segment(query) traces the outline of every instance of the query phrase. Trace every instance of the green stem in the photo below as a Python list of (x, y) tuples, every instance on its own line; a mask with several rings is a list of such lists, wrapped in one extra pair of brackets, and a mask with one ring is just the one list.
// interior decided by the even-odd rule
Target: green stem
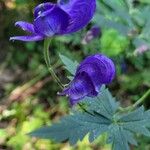
[(120, 111), (122, 112), (131, 111), (133, 110), (143, 102), (144, 102), (144, 101), (150, 94), (150, 88), (138, 101), (131, 106), (124, 108), (120, 107), (119, 110)]
[[(51, 40), (47, 38), (47, 39), (44, 40), (44, 58), (49, 71), (51, 74), (53, 78), (57, 83), (60, 87), (62, 89), (64, 89), (65, 86), (62, 84), (60, 80), (55, 73), (52, 66), (51, 65), (50, 56), (49, 58), (50, 54), (49, 52), (49, 48), (51, 41)], [(83, 111), (91, 115), (93, 115), (93, 114), (89, 112), (84, 108), (82, 104), (79, 103), (79, 105)]]
[(53, 78), (57, 83), (62, 90), (64, 87), (60, 80), (55, 73), (52, 66), (51, 65), (50, 57), (48, 56), (50, 56), (49, 49), (50, 44), (51, 40), (47, 38), (47, 39), (44, 40), (44, 55), (45, 61), (49, 71), (51, 74)]
[(132, 108), (133, 106), (133, 110), (135, 108), (143, 102), (150, 94), (150, 88), (135, 104), (133, 104)]

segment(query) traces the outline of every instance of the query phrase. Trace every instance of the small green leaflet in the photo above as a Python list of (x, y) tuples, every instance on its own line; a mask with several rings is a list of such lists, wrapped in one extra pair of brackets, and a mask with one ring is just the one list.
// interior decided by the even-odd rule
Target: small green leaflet
[(103, 133), (107, 133), (108, 137), (107, 142), (112, 144), (112, 150), (130, 150), (130, 144), (137, 145), (137, 143), (134, 138), (134, 134), (139, 133), (150, 137), (150, 132), (148, 128), (150, 128), (150, 110), (145, 112), (143, 106), (131, 112), (127, 113), (122, 113), (118, 111), (119, 105), (108, 90), (103, 85), (98, 96), (94, 98), (86, 98), (82, 101), (86, 106), (86, 110), (89, 112), (75, 112), (62, 118), (58, 123), (55, 123), (51, 126), (43, 127), (32, 132), (28, 135), (32, 136), (49, 139), (53, 139), (54, 141), (59, 142), (68, 141), (71, 145), (76, 144), (79, 140), (81, 141), (88, 133), (89, 137), (89, 141), (92, 142)]
[(75, 74), (77, 66), (78, 66), (78, 62), (77, 61), (73, 61), (67, 57), (63, 55), (59, 54), (60, 57), (65, 66), (65, 67), (73, 76)]

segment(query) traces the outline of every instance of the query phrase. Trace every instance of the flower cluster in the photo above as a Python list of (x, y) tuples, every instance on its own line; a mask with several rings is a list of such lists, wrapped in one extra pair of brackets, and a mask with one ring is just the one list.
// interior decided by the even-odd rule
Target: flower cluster
[(16, 22), (15, 25), (30, 33), (30, 35), (23, 36), (19, 36), (11, 37), (10, 40), (32, 41), (35, 41), (42, 40), (47, 37), (51, 37), (55, 35), (62, 35), (75, 32), (79, 30), (89, 23), (89, 22), (92, 18), (94, 14), (96, 6), (96, 0), (61, 0), (56, 4), (54, 4), (49, 2), (41, 4), (36, 7), (34, 11), (34, 20), (32, 24), (27, 22), (21, 21)]
[[(44, 38), (51, 37), (57, 35), (62, 35), (72, 33), (77, 31), (81, 29), (86, 25), (87, 25), (92, 18), (94, 14), (96, 7), (96, 0), (59, 0), (57, 4), (51, 3), (49, 2), (38, 5), (34, 10), (34, 20), (32, 24), (27, 22), (22, 21), (18, 21), (15, 25), (30, 33), (29, 35), (23, 36), (19, 36), (11, 37), (10, 40), (33, 41), (43, 40)], [(115, 73), (115, 67), (112, 61), (107, 57), (101, 54), (98, 54), (87, 57), (78, 67), (74, 78), (67, 88), (65, 88), (61, 94), (64, 95), (68, 95), (70, 99), (70, 103), (73, 105), (75, 104), (86, 96), (92, 97), (97, 96), (100, 88), (102, 84), (107, 84), (111, 82), (114, 77)], [(101, 32), (99, 27), (93, 27), (87, 34), (84, 39), (84, 42), (87, 43), (95, 37), (99, 36)], [(45, 59), (49, 59), (49, 55), (48, 57)]]
[(106, 84), (110, 83), (113, 79), (115, 75), (115, 67), (113, 61), (104, 55), (100, 54), (96, 54), (88, 57), (84, 60), (80, 64), (77, 68), (75, 76), (68, 87), (69, 88), (64, 89), (64, 91), (60, 94), (64, 95), (68, 95), (69, 96), (71, 105), (73, 105), (77, 103), (86, 96), (90, 97), (94, 97), (98, 95), (100, 88), (103, 85), (101, 84)]

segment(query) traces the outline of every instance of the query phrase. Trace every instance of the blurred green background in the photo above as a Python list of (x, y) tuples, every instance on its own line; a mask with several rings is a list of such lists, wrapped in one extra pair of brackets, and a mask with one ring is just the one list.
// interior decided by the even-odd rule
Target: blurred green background
[[(110, 145), (105, 144), (107, 135), (103, 135), (92, 144), (89, 143), (87, 136), (83, 141), (72, 147), (67, 142), (59, 144), (52, 141), (37, 139), (29, 137), (25, 134), (44, 125), (49, 125), (53, 122), (57, 121), (62, 116), (69, 113), (70, 107), (67, 98), (58, 96), (57, 94), (60, 90), (56, 83), (52, 79), (46, 68), (43, 56), (43, 41), (37, 42), (9, 42), (9, 36), (20, 35), (26, 34), (14, 26), (14, 23), (19, 20), (23, 20), (32, 22), (33, 16), (33, 9), (35, 6), (44, 1), (33, 0), (0, 0), (0, 150), (76, 150), (110, 150)], [(142, 29), (146, 29), (144, 22), (143, 25), (140, 12), (143, 8), (149, 11), (150, 5), (149, 0), (142, 0), (140, 1), (130, 1), (128, 4), (134, 12), (129, 13), (133, 16), (134, 22), (139, 32), (134, 38), (128, 34), (129, 35), (122, 34), (118, 31), (119, 27), (116, 30), (113, 23), (109, 24), (109, 27), (102, 23), (103, 20), (97, 17), (102, 17), (97, 6), (97, 14), (96, 15), (92, 22), (84, 29), (80, 32), (69, 35), (53, 38), (50, 48), (50, 52), (53, 66), (57, 74), (61, 79), (63, 83), (68, 83), (67, 75), (70, 76), (63, 66), (63, 64), (59, 58), (59, 54), (63, 54), (73, 60), (80, 61), (88, 55), (96, 53), (103, 53), (110, 57), (114, 60), (117, 70), (115, 79), (109, 87), (113, 94), (120, 102), (124, 106), (130, 105), (140, 98), (145, 91), (150, 87), (150, 56), (149, 45), (150, 37), (147, 33), (143, 34)], [(89, 43), (84, 46), (81, 42), (87, 31), (96, 23), (101, 29), (102, 35), (94, 39)], [(139, 143), (138, 147), (131, 147), (131, 149), (142, 150), (150, 150), (150, 139), (141, 136), (137, 136)], [(149, 48), (143, 53), (136, 52), (144, 45), (133, 44), (137, 36), (148, 42), (144, 44)], [(103, 3), (103, 0), (97, 0), (98, 4), (103, 7), (100, 10), (103, 10), (103, 17), (110, 19), (112, 16), (108, 14), (113, 10), (109, 10)], [(148, 97), (144, 104), (146, 108), (150, 108), (150, 102)], [(124, 22), (115, 15), (113, 19), (119, 22)], [(117, 3), (122, 0), (116, 0)], [(120, 30), (124, 31), (124, 27)], [(138, 22), (141, 23), (139, 26)]]

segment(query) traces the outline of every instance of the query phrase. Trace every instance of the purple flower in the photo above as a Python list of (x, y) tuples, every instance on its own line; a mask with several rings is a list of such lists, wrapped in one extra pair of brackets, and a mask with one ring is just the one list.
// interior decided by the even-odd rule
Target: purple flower
[(15, 25), (30, 33), (29, 35), (23, 36), (19, 36), (11, 37), (10, 40), (32, 41), (35, 41), (42, 40), (47, 37), (51, 37), (55, 35), (61, 35), (75, 32), (79, 30), (89, 23), (89, 22), (92, 18), (94, 14), (96, 6), (96, 0), (59, 0), (57, 4), (54, 4), (49, 2), (41, 4), (36, 7), (34, 11), (34, 20), (32, 24), (27, 22), (21, 21), (16, 22)]
[(98, 95), (100, 88), (103, 85), (101, 84), (106, 84), (110, 83), (113, 79), (115, 75), (115, 68), (114, 64), (111, 59), (110, 59), (104, 55), (100, 54), (96, 54), (91, 56), (90, 56), (83, 60), (77, 68), (74, 79), (73, 79), (69, 85), (61, 94), (62, 95), (67, 95), (69, 96), (71, 105), (73, 105), (77, 103), (86, 96), (90, 97), (94, 97)]
[(100, 27), (96, 26), (93, 26), (86, 34), (83, 39), (82, 42), (82, 44), (86, 45), (87, 44), (95, 38), (98, 38), (96, 37), (101, 36), (101, 31)]

